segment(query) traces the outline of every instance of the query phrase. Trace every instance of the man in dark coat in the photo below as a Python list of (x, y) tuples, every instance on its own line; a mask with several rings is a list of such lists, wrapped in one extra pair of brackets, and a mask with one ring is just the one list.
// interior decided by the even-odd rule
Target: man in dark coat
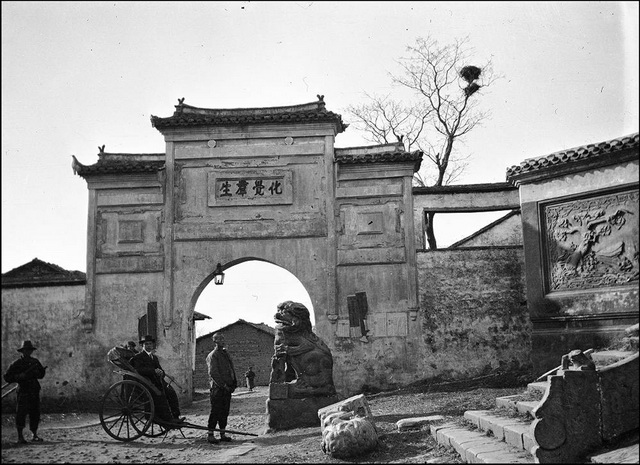
[(255, 374), (252, 369), (252, 367), (249, 367), (248, 371), (246, 371), (244, 375), (245, 377), (247, 389), (250, 391), (253, 391), (254, 385)]
[(232, 392), (237, 388), (237, 380), (232, 361), (225, 347), (225, 341), (224, 336), (220, 333), (215, 333), (212, 337), (215, 347), (206, 358), (210, 380), (210, 395), (211, 409), (208, 421), (208, 443), (217, 444), (219, 440), (215, 438), (212, 429), (216, 429), (216, 423), (220, 428), (220, 441), (232, 441), (231, 438), (225, 434), (230, 407)]
[(180, 417), (180, 413), (178, 397), (175, 391), (164, 379), (165, 374), (156, 355), (154, 354), (155, 344), (155, 340), (151, 335), (147, 335), (139, 342), (144, 349), (131, 358), (130, 363), (135, 370), (141, 375), (148, 379), (161, 392), (160, 396), (153, 395), (157, 413), (160, 419), (171, 422), (182, 422), (185, 420)]
[(8, 383), (18, 382), (17, 395), (17, 404), (15, 421), (18, 434), (18, 443), (24, 444), (26, 441), (23, 435), (23, 430), (26, 424), (26, 416), (29, 415), (29, 426), (33, 436), (32, 440), (35, 442), (41, 442), (42, 440), (37, 433), (40, 420), (40, 391), (41, 387), (38, 379), (42, 379), (46, 373), (46, 368), (42, 366), (39, 360), (31, 356), (33, 351), (37, 349), (30, 340), (25, 340), (22, 346), (17, 350), (23, 355), (11, 364), (4, 375), (4, 379)]

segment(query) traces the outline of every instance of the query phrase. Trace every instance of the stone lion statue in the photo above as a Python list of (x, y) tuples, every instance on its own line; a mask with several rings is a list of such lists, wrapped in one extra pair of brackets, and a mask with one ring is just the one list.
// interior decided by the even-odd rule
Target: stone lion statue
[(283, 380), (285, 368), (295, 371), (295, 379), (288, 382), (289, 398), (299, 398), (319, 396), (330, 396), (336, 393), (332, 375), (333, 361), (331, 351), (326, 345), (312, 330), (309, 311), (303, 304), (290, 301), (286, 301), (279, 304), (274, 318), (276, 325), (276, 333), (274, 343), (275, 353), (273, 359), (272, 381)]

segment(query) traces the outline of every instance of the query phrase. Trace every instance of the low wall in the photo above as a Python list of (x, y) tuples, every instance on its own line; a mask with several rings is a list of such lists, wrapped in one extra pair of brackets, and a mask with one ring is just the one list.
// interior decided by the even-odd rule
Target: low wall
[[(84, 308), (85, 286), (83, 285), (11, 288), (2, 290), (2, 372), (5, 373), (9, 365), (21, 355), (17, 350), (22, 344), (23, 340), (30, 340), (38, 348), (33, 354), (47, 369), (45, 377), (41, 380), (41, 399), (43, 411), (63, 410), (76, 408), (81, 401), (95, 401), (97, 394), (87, 393), (85, 385), (95, 362), (92, 358), (93, 337), (84, 333), (80, 319), (80, 312)], [(2, 400), (3, 411), (12, 411), (15, 405), (15, 394), (11, 394)], [(106, 364), (106, 352), (102, 352), (101, 362)]]

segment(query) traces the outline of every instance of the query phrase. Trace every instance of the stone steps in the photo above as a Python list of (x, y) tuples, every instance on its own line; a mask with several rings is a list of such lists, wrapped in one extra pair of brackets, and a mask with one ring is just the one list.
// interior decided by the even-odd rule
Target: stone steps
[(515, 447), (494, 437), (487, 436), (485, 432), (477, 430), (473, 431), (466, 427), (458, 425), (454, 423), (446, 423), (439, 425), (430, 425), (431, 434), (436, 440), (440, 444), (446, 447), (455, 449), (458, 454), (468, 463), (535, 463), (531, 453)]
[[(431, 434), (439, 444), (456, 450), (460, 457), (468, 463), (535, 463), (531, 450), (536, 445), (531, 427), (534, 418), (532, 411), (537, 407), (547, 391), (549, 380), (529, 383), (524, 393), (496, 398), (496, 410), (469, 410), (464, 413), (464, 422), (458, 423), (430, 424)], [(638, 443), (633, 445), (592, 454), (588, 459), (593, 463), (638, 463)], [(598, 368), (613, 364), (633, 354), (633, 351), (606, 350), (590, 354)]]

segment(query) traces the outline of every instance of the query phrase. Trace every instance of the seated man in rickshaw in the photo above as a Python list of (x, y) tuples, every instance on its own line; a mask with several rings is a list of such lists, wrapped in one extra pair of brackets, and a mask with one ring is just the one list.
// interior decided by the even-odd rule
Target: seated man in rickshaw
[(140, 375), (146, 377), (161, 393), (160, 397), (152, 393), (156, 410), (156, 414), (158, 418), (166, 422), (173, 423), (180, 423), (184, 422), (184, 418), (180, 418), (180, 413), (178, 397), (175, 391), (164, 379), (165, 374), (156, 355), (154, 354), (155, 346), (155, 340), (151, 335), (146, 335), (140, 342), (143, 349), (130, 359), (130, 364)]

